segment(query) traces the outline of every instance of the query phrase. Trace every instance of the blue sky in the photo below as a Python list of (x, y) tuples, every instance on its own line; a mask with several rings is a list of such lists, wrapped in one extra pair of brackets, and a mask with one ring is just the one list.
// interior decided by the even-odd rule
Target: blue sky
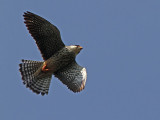
[[(0, 0), (0, 31), (1, 35), (0, 52), (1, 57), (0, 68), (1, 75), (0, 86), (0, 120), (51, 120), (55, 119), (60, 120), (66, 119), (71, 120), (76, 120), (89, 119), (95, 120), (99, 119), (106, 120), (160, 120), (160, 44), (160, 0), (47, 0), (43, 1), (23, 0)], [(78, 56), (77, 60), (79, 64), (87, 68), (88, 73), (88, 77), (85, 89), (80, 93), (76, 94), (67, 89), (58, 79), (53, 77), (50, 87), (49, 95), (45, 96), (36, 95), (26, 88), (22, 83), (18, 65), (21, 59), (37, 60), (41, 61), (42, 59), (34, 41), (27, 30), (23, 22), (23, 12), (29, 11), (37, 14), (45, 18), (58, 27), (61, 32), (62, 39), (66, 45), (80, 44), (84, 48)]]

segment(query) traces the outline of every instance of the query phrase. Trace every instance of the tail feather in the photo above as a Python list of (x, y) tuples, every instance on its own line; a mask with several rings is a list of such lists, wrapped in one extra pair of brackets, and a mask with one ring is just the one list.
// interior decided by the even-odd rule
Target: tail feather
[(41, 75), (37, 76), (35, 76), (36, 71), (38, 71), (41, 66), (42, 66), (43, 62), (28, 60), (22, 60), (22, 62), (23, 63), (19, 64), (20, 68), (19, 70), (20, 70), (22, 77), (23, 82), (26, 86), (27, 87), (28, 87), (34, 92), (38, 94), (42, 93), (40, 94), (43, 94), (41, 95), (48, 94), (48, 92), (49, 88), (52, 75), (51, 73), (41, 73)]
[(22, 60), (22, 62), (23, 63), (19, 64), (20, 68), (19, 70), (20, 70), (22, 76), (22, 80), (25, 80), (23, 82), (26, 84), (27, 81), (28, 83), (27, 79), (32, 79), (30, 80), (34, 79), (34, 74), (43, 63), (43, 62), (28, 60)]

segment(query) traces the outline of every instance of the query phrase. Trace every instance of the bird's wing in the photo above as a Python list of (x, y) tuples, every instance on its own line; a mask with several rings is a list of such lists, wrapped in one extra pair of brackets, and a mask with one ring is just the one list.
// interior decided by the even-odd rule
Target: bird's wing
[(70, 64), (66, 67), (62, 69), (61, 69), (54, 73), (55, 77), (56, 77), (66, 85), (67, 85), (68, 88), (74, 92), (79, 92), (84, 89), (87, 77), (87, 74), (86, 69), (80, 66), (75, 62), (74, 62)]
[(35, 40), (37, 45), (40, 50), (41, 53), (44, 60), (46, 60), (52, 56), (53, 54), (61, 49), (65, 46), (61, 39), (60, 32), (57, 27), (53, 25), (49, 22), (43, 18), (37, 15), (27, 11), (28, 12), (25, 12), (23, 16), (25, 21), (24, 22), (30, 33)]

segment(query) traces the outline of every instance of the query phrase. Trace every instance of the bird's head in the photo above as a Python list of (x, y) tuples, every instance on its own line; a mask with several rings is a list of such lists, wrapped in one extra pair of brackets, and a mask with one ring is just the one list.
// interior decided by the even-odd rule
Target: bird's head
[(79, 55), (79, 52), (84, 48), (79, 45), (72, 45), (67, 47), (77, 55), (78, 53)]

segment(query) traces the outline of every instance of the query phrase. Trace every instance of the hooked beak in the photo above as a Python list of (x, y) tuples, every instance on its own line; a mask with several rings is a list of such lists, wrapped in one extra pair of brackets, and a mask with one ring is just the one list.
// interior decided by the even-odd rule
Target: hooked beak
[(81, 46), (79, 46), (80, 50), (82, 50), (84, 48)]

